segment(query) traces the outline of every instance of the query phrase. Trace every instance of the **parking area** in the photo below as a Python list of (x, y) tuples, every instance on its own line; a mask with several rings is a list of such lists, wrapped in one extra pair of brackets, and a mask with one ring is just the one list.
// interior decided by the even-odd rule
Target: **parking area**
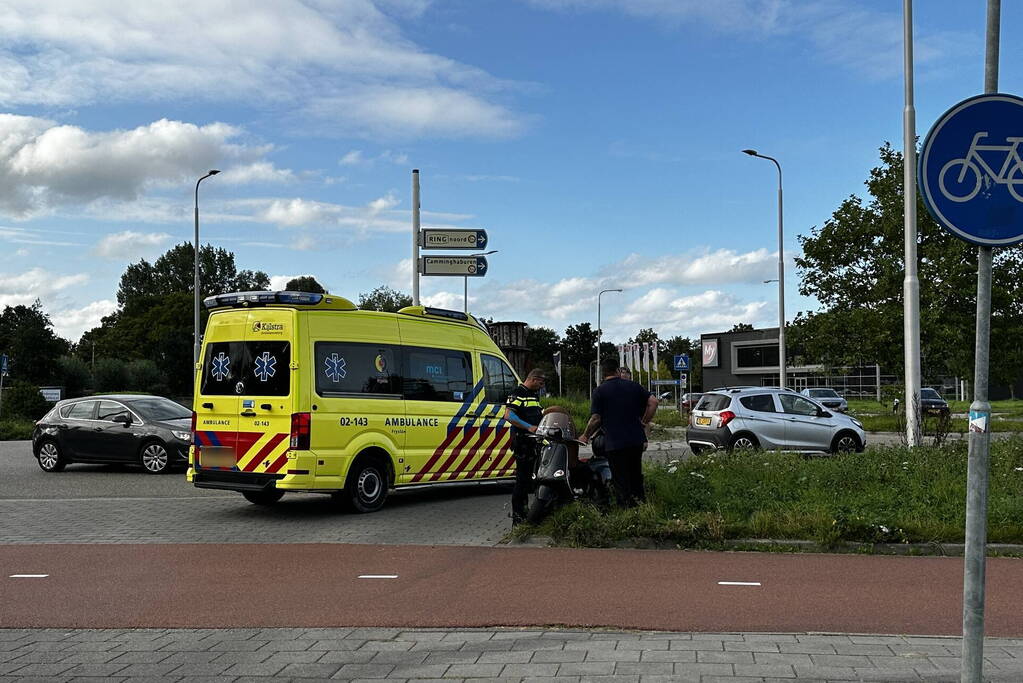
[(350, 514), (339, 509), (328, 496), (313, 494), (289, 494), (272, 509), (250, 505), (240, 494), (197, 489), (185, 482), (183, 474), (147, 475), (138, 468), (76, 464), (57, 474), (44, 473), (36, 464), (29, 442), (0, 442), (0, 543), (373, 543), (390, 544), (495, 545), (510, 528), (509, 507), (510, 487), (505, 484), (438, 488), (394, 494), (380, 512), (366, 515)]

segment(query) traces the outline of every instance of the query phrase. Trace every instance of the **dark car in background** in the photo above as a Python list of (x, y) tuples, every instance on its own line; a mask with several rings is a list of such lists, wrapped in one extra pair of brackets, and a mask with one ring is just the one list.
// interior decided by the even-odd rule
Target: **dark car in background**
[(50, 412), (36, 423), (32, 436), (33, 452), (43, 470), (49, 472), (59, 472), (72, 463), (138, 464), (148, 473), (159, 474), (187, 464), (188, 452), (191, 442), (191, 411), (166, 398), (148, 395), (106, 395), (59, 401)]
[(937, 415), (942, 416), (950, 413), (950, 408), (947, 402), (941, 396), (939, 392), (930, 387), (924, 387), (921, 389), (920, 400), (921, 409), (924, 415)]
[(704, 393), (687, 393), (683, 394), (681, 402), (682, 408), (684, 410), (691, 411), (698, 403), (703, 394)]

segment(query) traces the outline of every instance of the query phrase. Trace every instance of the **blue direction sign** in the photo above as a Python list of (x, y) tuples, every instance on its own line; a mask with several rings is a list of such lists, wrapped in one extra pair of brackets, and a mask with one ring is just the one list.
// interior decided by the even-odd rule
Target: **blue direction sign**
[(478, 277), (485, 276), (488, 268), (488, 263), (486, 257), (460, 256), (426, 256), (420, 258), (420, 274), (430, 276), (445, 276)]
[(680, 354), (678, 355), (674, 355), (674, 369), (677, 371), (689, 371), (689, 358), (688, 354)]
[(967, 242), (987, 246), (1006, 246), (1023, 242), (1023, 98), (1000, 93), (972, 97), (955, 105), (939, 118), (926, 137), (919, 160), (918, 183), (925, 203), (932, 216), (948, 231)]
[(0, 355), (0, 373), (7, 375), (8, 371), (8, 356), (5, 354)]
[(422, 230), (421, 245), (423, 249), (484, 249), (489, 241), (486, 230), (462, 229), (431, 229), (427, 228)]

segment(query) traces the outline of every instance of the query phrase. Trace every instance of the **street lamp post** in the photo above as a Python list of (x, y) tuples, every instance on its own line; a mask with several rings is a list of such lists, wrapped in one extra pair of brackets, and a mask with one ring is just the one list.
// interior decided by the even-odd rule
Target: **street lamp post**
[[(464, 295), (463, 304), (464, 312), (468, 314), (468, 307), (467, 303), (468, 299), (468, 277), (463, 275), (464, 285)], [(485, 252), (470, 254), (469, 257), (476, 257), (485, 256), (497, 253), (500, 250), (492, 250)]]
[(772, 157), (760, 154), (752, 149), (741, 150), (748, 155), (768, 160), (774, 163), (778, 171), (778, 280), (779, 302), (779, 356), (780, 384), (781, 388), (785, 388), (787, 383), (785, 333), (784, 283), (783, 215), (782, 171), (779, 162)]
[(605, 289), (598, 292), (598, 309), (596, 355), (596, 366), (594, 379), (595, 385), (599, 384), (600, 379), (599, 375), (601, 366), (601, 361), (600, 346), (602, 334), (601, 325), (601, 297), (604, 293), (613, 292), (621, 293), (623, 289)]
[(199, 178), (195, 187), (194, 222), (194, 337), (194, 345), (193, 364), (198, 363), (200, 352), (200, 288), (199, 265), (199, 217), (198, 198), (199, 184), (208, 177), (218, 174), (219, 170), (211, 169), (207, 174)]

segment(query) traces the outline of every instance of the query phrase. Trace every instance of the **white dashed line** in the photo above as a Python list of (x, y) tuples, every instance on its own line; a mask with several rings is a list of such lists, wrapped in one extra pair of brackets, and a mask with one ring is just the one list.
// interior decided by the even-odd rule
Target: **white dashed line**
[(8, 577), (11, 578), (45, 578), (49, 576), (48, 574), (15, 574)]
[(357, 578), (362, 579), (397, 579), (399, 575), (361, 575)]
[(748, 582), (726, 581), (719, 581), (717, 585), (730, 586), (761, 586), (761, 582)]

